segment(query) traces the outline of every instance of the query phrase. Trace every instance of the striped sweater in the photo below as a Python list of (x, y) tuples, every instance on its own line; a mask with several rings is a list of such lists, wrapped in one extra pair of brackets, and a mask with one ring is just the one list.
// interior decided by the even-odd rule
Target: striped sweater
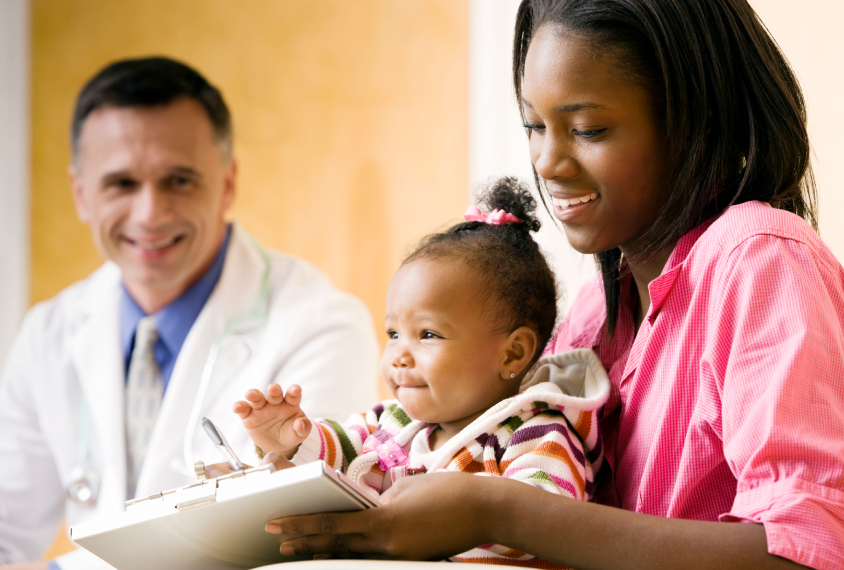
[[(594, 353), (586, 348), (545, 357), (536, 363), (523, 382), (519, 394), (498, 403), (438, 449), (426, 472), (456, 471), (485, 476), (501, 476), (522, 481), (556, 494), (587, 501), (593, 493), (594, 479), (602, 460), (602, 448), (598, 428), (598, 412), (607, 399), (610, 387), (607, 375)], [(394, 478), (407, 471), (395, 466), (388, 473), (373, 446), (374, 438), (369, 437), (378, 430), (386, 431), (414, 464), (413, 449), (428, 446), (412, 445), (414, 438), (427, 438), (432, 426), (409, 417), (397, 400), (388, 400), (377, 405), (367, 413), (353, 415), (344, 425), (328, 420), (318, 421), (293, 458), (294, 463), (301, 464), (320, 459), (343, 473), (376, 496), (386, 490)], [(542, 568), (557, 568), (554, 564), (499, 545), (483, 545), (454, 557), (452, 561), (514, 565)]]

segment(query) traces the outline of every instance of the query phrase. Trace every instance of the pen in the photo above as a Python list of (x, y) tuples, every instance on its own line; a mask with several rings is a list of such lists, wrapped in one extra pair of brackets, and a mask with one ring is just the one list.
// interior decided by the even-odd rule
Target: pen
[(207, 418), (202, 418), (202, 427), (217, 448), (235, 471), (240, 471), (246, 468), (239, 460), (231, 448), (222, 432), (219, 430), (211, 420)]

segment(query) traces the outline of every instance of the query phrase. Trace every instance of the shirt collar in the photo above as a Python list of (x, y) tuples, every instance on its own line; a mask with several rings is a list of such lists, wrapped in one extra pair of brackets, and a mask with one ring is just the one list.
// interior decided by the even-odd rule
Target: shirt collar
[[(687, 257), (702, 234), (707, 230), (714, 220), (708, 220), (682, 236), (673, 249), (659, 277), (649, 284), (649, 290), (651, 297), (651, 306), (648, 315), (652, 320), (662, 307), (676, 280)], [(634, 286), (632, 276), (623, 264), (621, 272), (619, 313), (613, 342), (632, 343), (636, 333), (632, 308), (633, 304)], [(572, 347), (592, 348), (598, 345), (606, 323), (606, 305), (602, 302), (594, 319), (585, 326), (580, 334), (570, 342)], [(598, 277), (602, 300), (603, 301), (603, 283)]]
[(660, 275), (650, 283), (648, 287), (651, 300), (651, 305), (647, 317), (652, 323), (658, 313), (661, 309), (681, 272), (685, 261), (694, 246), (700, 237), (708, 228), (714, 220), (709, 220), (698, 226), (680, 238), (668, 259)]
[(132, 347), (135, 331), (139, 322), (146, 314), (128, 292), (121, 280), (120, 311), (120, 341), (124, 357), (128, 360)]
[(677, 266), (683, 263), (694, 246), (703, 233), (709, 228), (715, 219), (709, 219), (685, 234), (678, 241), (663, 269), (663, 274), (668, 273)]
[[(212, 263), (202, 276), (176, 299), (156, 313), (156, 324), (160, 340), (167, 349), (170, 355), (177, 356), (192, 326), (214, 289), (221, 275), (233, 227), (228, 225), (221, 245)], [(120, 338), (124, 356), (128, 361), (131, 351), (137, 324), (146, 314), (121, 282), (120, 323)]]

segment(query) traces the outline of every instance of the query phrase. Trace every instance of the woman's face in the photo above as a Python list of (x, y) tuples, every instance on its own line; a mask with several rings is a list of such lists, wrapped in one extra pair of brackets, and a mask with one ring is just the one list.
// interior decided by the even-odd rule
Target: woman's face
[(666, 187), (666, 143), (654, 112), (651, 95), (619, 68), (621, 60), (610, 50), (595, 50), (585, 41), (552, 26), (542, 26), (531, 43), (526, 58), (522, 88), (522, 101), (529, 138), (531, 159), (537, 173), (544, 181), (552, 202), (554, 215), (563, 223), (569, 243), (579, 252), (592, 254), (618, 247), (629, 254), (638, 250), (636, 240), (654, 221), (661, 205)]

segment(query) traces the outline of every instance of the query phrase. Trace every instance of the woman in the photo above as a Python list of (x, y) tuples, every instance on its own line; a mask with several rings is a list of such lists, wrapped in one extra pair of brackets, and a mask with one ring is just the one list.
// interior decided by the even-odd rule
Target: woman
[(573, 501), (502, 479), (441, 475), (407, 479), (392, 489), (387, 506), (364, 513), (289, 518), (267, 530), (309, 536), (284, 543), (282, 552), (365, 552), (418, 559), (441, 558), (479, 544), (496, 542), (575, 568), (741, 568), (844, 568), (844, 270), (811, 229), (817, 222), (802, 94), (780, 51), (745, 0), (524, 0), (518, 12), (514, 50), (514, 76), (539, 187), (576, 250), (597, 255), (602, 277), (583, 288), (550, 349), (593, 347), (608, 370), (614, 387), (601, 424), (609, 470), (601, 484), (599, 504)]

